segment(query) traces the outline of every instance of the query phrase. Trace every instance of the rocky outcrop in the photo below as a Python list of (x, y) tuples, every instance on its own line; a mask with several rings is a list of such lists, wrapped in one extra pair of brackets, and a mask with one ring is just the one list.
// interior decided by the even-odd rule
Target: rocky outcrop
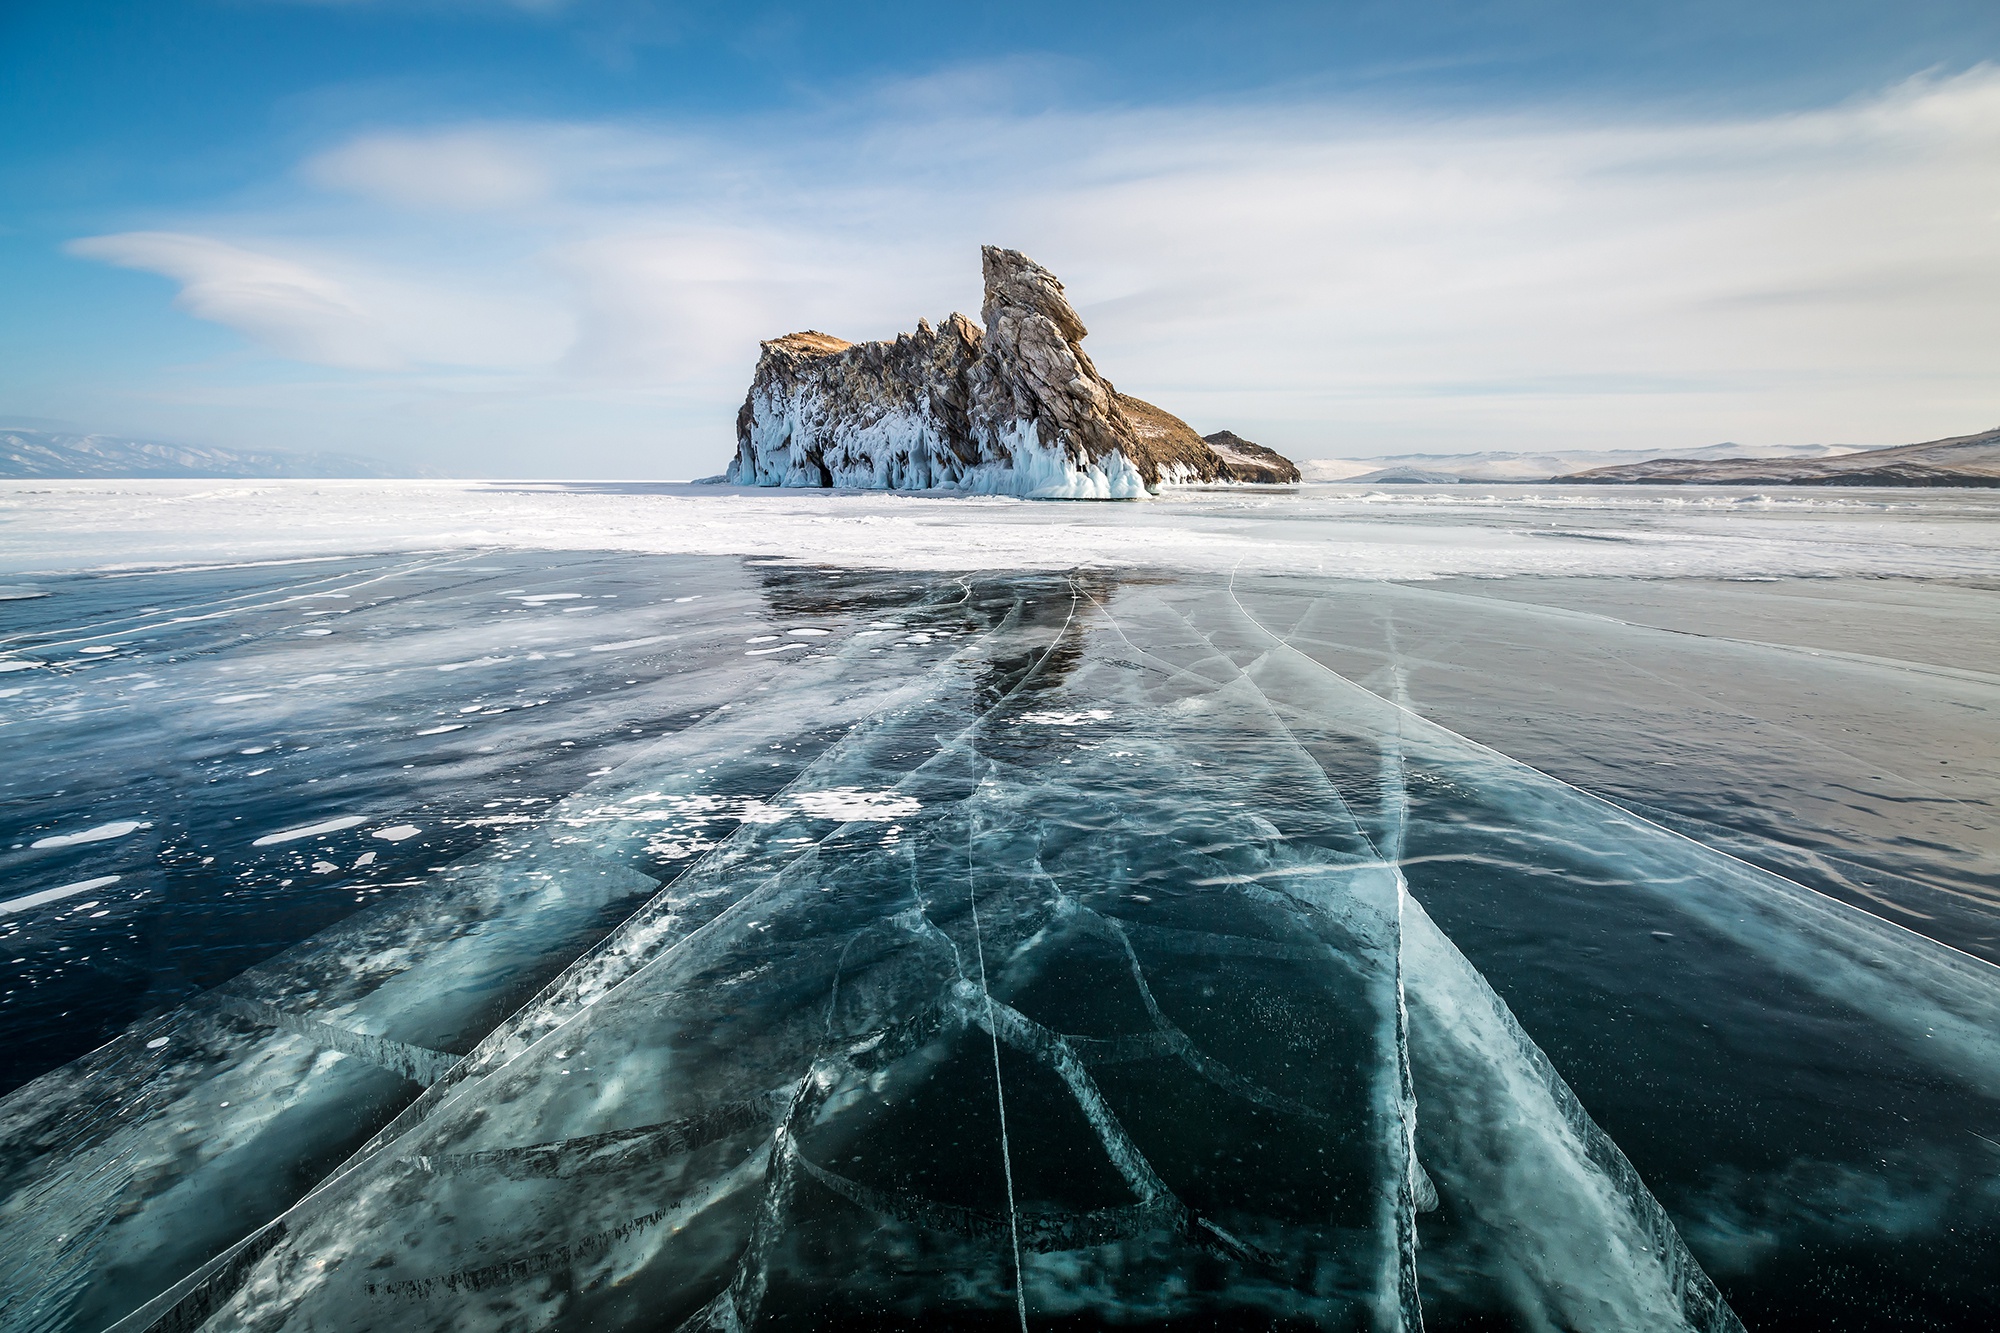
[(1553, 478), (1566, 483), (1678, 485), (1683, 484), (1784, 486), (1829, 485), (1885, 487), (2000, 487), (2000, 428), (1978, 434), (1807, 460), (1733, 459), (1706, 460), (1667, 458), (1579, 472)]
[(1087, 332), (1055, 276), (1015, 250), (983, 247), (983, 329), (959, 313), (890, 341), (855, 344), (812, 330), (767, 341), (737, 423), (737, 450), (724, 479), (735, 484), (958, 491), (1074, 499), (1137, 499), (1165, 484), (1297, 478), (1297, 469), (1273, 452), (1241, 441), (1240, 462), (1214, 447), (1178, 417), (1114, 389), (1080, 345)]
[(1202, 437), (1203, 441), (1222, 459), (1228, 479), (1243, 482), (1273, 484), (1298, 483), (1302, 479), (1299, 467), (1276, 451), (1243, 438), (1226, 430)]

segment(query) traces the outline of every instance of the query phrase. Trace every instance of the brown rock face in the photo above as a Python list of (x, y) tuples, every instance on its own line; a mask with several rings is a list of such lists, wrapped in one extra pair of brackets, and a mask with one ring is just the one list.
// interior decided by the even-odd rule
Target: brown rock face
[(1204, 443), (1222, 459), (1229, 478), (1241, 482), (1290, 484), (1302, 481), (1300, 469), (1288, 459), (1270, 448), (1257, 444), (1226, 430), (1202, 437)]
[(983, 330), (956, 313), (934, 330), (925, 322), (891, 342), (853, 344), (813, 330), (767, 341), (738, 422), (738, 449), (726, 478), (741, 484), (959, 490), (1056, 498), (1135, 498), (1172, 482), (1297, 479), (1297, 470), (1273, 452), (1249, 446), (1283, 467), (1242, 454), (1240, 463), (1226, 458), (1175, 416), (1115, 390), (1080, 346), (1086, 330), (1054, 275), (1016, 251), (988, 246), (983, 251)]

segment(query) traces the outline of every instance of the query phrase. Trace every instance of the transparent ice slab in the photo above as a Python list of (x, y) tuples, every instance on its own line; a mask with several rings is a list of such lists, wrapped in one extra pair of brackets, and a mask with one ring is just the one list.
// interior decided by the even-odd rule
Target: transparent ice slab
[[(1437, 658), (1412, 656), (1392, 591), (1371, 593), (1376, 652), (1357, 684), (1327, 646), (1359, 639), (1353, 588), (1082, 576), (932, 586), (982, 628), (931, 654), (928, 674), (882, 664), (880, 636), (755, 679), (786, 687), (762, 708), (713, 712), (489, 851), (418, 915), (360, 918), (214, 994), (217, 1068), (147, 1085), (78, 1066), (70, 1107), (156, 1089), (203, 1134), (233, 1125), (219, 1083), (278, 1050), (307, 1072), (301, 1103), (251, 1096), (259, 1129), (235, 1163), (177, 1156), (166, 1113), (135, 1115), (114, 1148), (55, 1144), (34, 1169), (97, 1248), (50, 1283), (46, 1327), (93, 1327), (114, 1292), (136, 1328), (1165, 1326), (1696, 1329), (1827, 1327), (1882, 1312), (1949, 1325), (1989, 1296), (1994, 970), (1685, 837), (1422, 719)], [(199, 1246), (168, 1244), (203, 1200), (265, 1190)], [(168, 1163), (136, 1190), (116, 1177), (126, 1161)], [(773, 745), (789, 754), (781, 781), (755, 777)], [(588, 873), (605, 881), (597, 897), (557, 884)]]
[(776, 874), (743, 876), (715, 857), (682, 882), (732, 884), (729, 906), (693, 933), (652, 940), (590, 1005), (517, 1021), (542, 1036), (518, 1056), (452, 1087), (427, 1116), (293, 1216), (216, 1313), (228, 1327), (576, 1326), (637, 1320), (717, 1327), (969, 1319), (1254, 1317), (1332, 1327), (1417, 1327), (1407, 1084), (1400, 1022), (1395, 878), (1313, 768), (1239, 682), (1201, 672), (1212, 651), (1177, 621), (1146, 636), (1185, 669), (1149, 667), (1083, 596), (1074, 621), (1016, 682), (932, 701), (812, 777), (898, 803), (895, 822), (776, 823), (763, 831), (811, 848)]
[(765, 573), (724, 561), (645, 562), (584, 555), (526, 557), (347, 558), (277, 566), (76, 576), (46, 581), (47, 597), (0, 604), (0, 720), (13, 762), (0, 767), (0, 902), (97, 880), (101, 887), (0, 916), (0, 986), (9, 1001), (13, 1038), (0, 1052), (0, 1086), (9, 1090), (95, 1048), (142, 1017), (181, 1002), (365, 907), (393, 899), (507, 831), (518, 831), (600, 772), (748, 690), (758, 675), (743, 642), (783, 612), (764, 595)]
[(1959, 948), (2000, 963), (2000, 673), (2000, 593), (1987, 586), (1937, 585), (1895, 579), (1734, 582), (1666, 579), (1445, 580), (1437, 584), (1304, 586), (1292, 580), (1244, 581), (1237, 592), (1262, 620), (1285, 629), (1290, 643), (1348, 677), (1384, 690), (1393, 667), (1427, 717), (1579, 787), (1685, 825), (1700, 842), (1724, 841), (1746, 859)]
[(1170, 593), (1171, 611), (1211, 647), (1210, 671), (1236, 671), (1295, 750), (1323, 773), (1344, 775), (1336, 791), (1396, 881), (1402, 941), (1400, 979), (1407, 1014), (1413, 1138), (1410, 1164), (1416, 1205), (1428, 1218), (1416, 1265), (1426, 1318), (1442, 1328), (1499, 1319), (1534, 1328), (1739, 1330), (1737, 1318), (1687, 1249), (1663, 1207), (1500, 999), (1408, 893), (1402, 876), (1416, 808), (1409, 797), (1403, 710), (1356, 688), (1282, 642), (1245, 610), (1232, 589), (1220, 593)]
[[(1366, 692), (1312, 658), (1337, 631), (1338, 602), (1295, 596), (1247, 612), (1238, 598), (1210, 599), (1204, 609), (1253, 651), (1320, 677), (1324, 695), (1286, 715), (1330, 755), (1366, 748), (1402, 755), (1404, 781), (1380, 781), (1366, 803), (1378, 821), (1407, 821), (1403, 864), (1415, 897), (1509, 1008), (1660, 1199), (1732, 1305), (1755, 1327), (1826, 1327), (1887, 1312), (1952, 1328), (2000, 1298), (1982, 1255), (2000, 1239), (2000, 1163), (1989, 1141), (2000, 1106), (2000, 969), (1660, 826), (1427, 721), (1410, 705), (1392, 636)], [(1417, 1061), (1419, 1153), (1425, 1152), (1425, 1065)], [(1350, 760), (1355, 789), (1367, 776)]]
[[(664, 870), (740, 827), (725, 860), (736, 874), (783, 863), (799, 851), (771, 833), (770, 797), (826, 755), (828, 740), (924, 699), (938, 670), (885, 667), (862, 636), (788, 666), (775, 694), (767, 671), (738, 669), (698, 719), (439, 879), (417, 898), (355, 917), (182, 1008), (135, 1028), (86, 1060), (22, 1088), (0, 1104), (9, 1188), (0, 1208), (0, 1306), (10, 1327), (101, 1327), (242, 1244), (404, 1108), (418, 1092), (462, 1076), (459, 1053), (501, 1040), (492, 1030), (585, 949), (608, 957), (633, 930), (682, 931), (722, 906), (699, 892), (647, 903)], [(911, 612), (948, 614), (962, 634), (973, 598), (969, 585), (947, 583)], [(1020, 631), (1015, 597), (1001, 596), (969, 614)], [(835, 787), (817, 816), (823, 823), (863, 798)], [(920, 655), (959, 675), (951, 648)], [(623, 919), (625, 936), (599, 943)]]

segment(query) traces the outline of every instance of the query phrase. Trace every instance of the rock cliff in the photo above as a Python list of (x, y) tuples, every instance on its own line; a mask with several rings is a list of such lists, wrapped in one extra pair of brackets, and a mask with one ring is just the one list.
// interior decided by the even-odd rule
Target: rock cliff
[(1170, 483), (1297, 480), (1297, 469), (1279, 455), (1228, 435), (1235, 452), (1215, 447), (1170, 413), (1115, 390), (1080, 345), (1087, 332), (1056, 277), (1017, 251), (983, 247), (983, 329), (956, 312), (934, 329), (927, 321), (892, 341), (855, 344), (812, 330), (767, 341), (737, 422), (738, 446), (724, 479), (737, 484), (958, 491), (1074, 499), (1135, 499)]

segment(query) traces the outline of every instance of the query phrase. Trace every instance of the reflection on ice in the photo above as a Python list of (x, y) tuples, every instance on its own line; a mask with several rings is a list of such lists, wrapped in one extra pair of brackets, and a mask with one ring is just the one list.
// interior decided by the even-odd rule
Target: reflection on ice
[[(1429, 722), (1394, 591), (1071, 577), (939, 581), (897, 596), (768, 570), (766, 617), (708, 593), (669, 634), (709, 645), (676, 679), (678, 728), (628, 748), (541, 805), (493, 791), (462, 819), (486, 837), (416, 893), (330, 925), (0, 1102), (8, 1148), (0, 1233), (0, 1313), (18, 1328), (495, 1328), (1140, 1325), (1628, 1330), (1831, 1326), (1865, 1308), (1949, 1322), (2000, 1293), (1987, 1265), (2000, 1199), (1984, 1138), (2000, 1105), (2000, 990), (1992, 967), (1742, 861)], [(248, 845), (299, 846), (333, 870), (425, 839), (427, 826), (357, 802), (245, 823)], [(581, 598), (512, 577), (500, 601), (553, 616)], [(632, 620), (571, 650), (655, 639)], [(744, 638), (782, 638), (797, 652), (746, 658)], [(1816, 1281), (1813, 1255), (1836, 1253), (1843, 1282)]]

